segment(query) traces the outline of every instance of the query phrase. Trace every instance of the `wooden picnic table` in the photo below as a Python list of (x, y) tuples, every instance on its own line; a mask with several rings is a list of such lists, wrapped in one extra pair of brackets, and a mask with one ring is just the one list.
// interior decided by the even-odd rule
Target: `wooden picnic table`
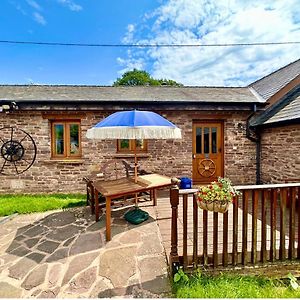
[(113, 199), (128, 195), (138, 194), (139, 193), (149, 191), (152, 196), (154, 207), (157, 203), (156, 194), (156, 190), (160, 188), (167, 187), (172, 185), (171, 178), (163, 175), (157, 174), (148, 174), (146, 175), (142, 175), (137, 177), (137, 182), (134, 181), (134, 178), (128, 177), (114, 180), (104, 181), (97, 181), (93, 182), (95, 205), (95, 211), (96, 221), (100, 220), (99, 219), (99, 192), (105, 197), (106, 215), (106, 240), (109, 241), (111, 240), (111, 203)]

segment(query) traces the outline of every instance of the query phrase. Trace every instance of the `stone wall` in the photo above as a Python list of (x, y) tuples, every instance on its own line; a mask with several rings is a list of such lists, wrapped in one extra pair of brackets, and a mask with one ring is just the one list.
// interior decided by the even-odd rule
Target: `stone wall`
[(292, 125), (270, 128), (264, 129), (262, 136), (261, 163), (261, 178), (264, 183), (282, 183), (290, 179), (297, 179), (298, 183), (300, 179), (300, 124)]
[[(17, 126), (31, 134), (37, 145), (37, 156), (34, 165), (23, 174), (10, 176), (0, 175), (0, 193), (23, 192), (35, 193), (44, 192), (85, 192), (85, 185), (82, 179), (85, 175), (98, 168), (111, 158), (123, 158), (133, 162), (133, 155), (121, 155), (116, 153), (116, 141), (92, 141), (85, 138), (86, 131), (100, 120), (112, 112), (81, 112), (81, 116), (84, 115), (81, 120), (82, 136), (82, 145), (83, 155), (82, 160), (71, 162), (51, 160), (50, 133), (50, 123), (48, 119), (42, 117), (42, 112), (26, 111), (18, 111), (8, 114), (0, 113), (0, 128), (4, 126)], [(148, 145), (148, 153), (139, 156), (139, 163), (146, 169), (170, 176), (192, 176), (192, 120), (202, 121), (201, 120), (218, 118), (224, 120), (224, 152), (225, 176), (229, 177), (235, 184), (255, 184), (255, 144), (246, 138), (245, 125), (249, 112), (229, 112), (173, 111), (156, 111), (182, 129), (183, 140), (149, 140)], [(72, 115), (77, 114), (73, 110)]]

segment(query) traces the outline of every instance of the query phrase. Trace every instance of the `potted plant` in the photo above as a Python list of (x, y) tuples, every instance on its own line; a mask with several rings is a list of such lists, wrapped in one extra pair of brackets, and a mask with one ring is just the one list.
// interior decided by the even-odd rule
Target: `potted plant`
[(223, 178), (219, 177), (218, 180), (213, 182), (209, 185), (199, 187), (199, 191), (197, 193), (197, 202), (199, 207), (206, 210), (217, 212), (224, 213), (228, 210), (229, 206), (233, 201), (234, 197), (241, 193), (235, 189), (232, 185), (230, 180), (227, 178)]

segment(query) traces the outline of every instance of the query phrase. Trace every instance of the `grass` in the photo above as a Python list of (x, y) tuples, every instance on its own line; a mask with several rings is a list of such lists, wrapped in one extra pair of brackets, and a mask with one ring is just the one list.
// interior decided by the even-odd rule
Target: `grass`
[(174, 297), (181, 298), (300, 298), (300, 288), (296, 289), (291, 288), (289, 281), (284, 282), (277, 279), (271, 279), (255, 276), (247, 276), (224, 274), (217, 276), (211, 276), (198, 273), (194, 275), (189, 279), (186, 277), (181, 276), (181, 279), (173, 285)]
[(81, 194), (48, 194), (26, 195), (16, 195), (8, 194), (6, 195), (0, 195), (0, 216), (5, 216), (10, 215), (16, 213), (23, 214), (35, 212), (42, 212), (50, 210), (66, 208), (85, 205), (86, 201), (85, 199), (85, 195)]

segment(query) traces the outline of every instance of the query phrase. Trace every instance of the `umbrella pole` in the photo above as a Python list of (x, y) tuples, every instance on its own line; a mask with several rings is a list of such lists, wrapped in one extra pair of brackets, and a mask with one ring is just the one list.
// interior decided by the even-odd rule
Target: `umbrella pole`
[[(136, 145), (136, 140), (134, 140), (134, 169), (135, 183), (137, 183), (137, 160)], [(135, 206), (137, 209), (138, 205), (138, 196), (136, 192), (135, 197)]]
[(136, 140), (134, 140), (134, 169), (135, 183), (137, 183), (137, 160), (136, 145)]

